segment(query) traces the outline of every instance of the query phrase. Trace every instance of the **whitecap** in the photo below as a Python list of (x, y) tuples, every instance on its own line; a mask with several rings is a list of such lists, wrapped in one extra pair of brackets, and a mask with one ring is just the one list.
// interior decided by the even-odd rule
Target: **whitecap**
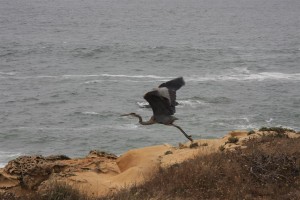
[(139, 128), (138, 127), (138, 125), (134, 124), (126, 124), (124, 125), (119, 128), (124, 129), (130, 130)]
[(184, 106), (197, 107), (197, 106), (205, 104), (205, 103), (199, 100), (194, 100), (191, 99), (187, 100), (178, 100), (179, 106)]
[(93, 77), (97, 77), (102, 75), (93, 74), (89, 74), (83, 75), (78, 74), (80, 75), (63, 75), (60, 77), (67, 78), (80, 78)]
[(8, 161), (18, 157), (22, 155), (21, 153), (12, 152), (4, 151), (0, 151), (0, 168), (2, 168), (8, 163), (3, 163), (6, 161)]
[(82, 114), (91, 115), (100, 115), (100, 113), (94, 112), (82, 112)]
[(102, 74), (102, 76), (109, 77), (118, 77), (133, 78), (146, 78), (161, 79), (166, 79), (175, 78), (173, 77), (164, 77), (153, 75), (131, 75), (115, 74)]
[[(158, 80), (131, 80), (127, 79), (129, 80), (125, 80), (123, 81), (130, 82), (138, 83), (142, 82), (146, 83), (147, 82), (155, 82)], [(160, 81), (164, 82), (162, 81), (168, 81), (166, 80), (160, 80)]]
[(118, 126), (113, 125), (105, 126), (103, 127), (110, 128), (120, 130), (134, 130), (138, 128), (138, 125), (136, 124), (124, 124), (120, 125), (116, 125)]
[(238, 129), (245, 130), (252, 129), (256, 128), (256, 126), (252, 124), (245, 124), (243, 125), (239, 125), (235, 128)]
[[(166, 77), (154, 75), (135, 75), (117, 74), (66, 74), (64, 75), (47, 75), (29, 76), (18, 76), (13, 78), (18, 79), (40, 79), (44, 78), (61, 79), (79, 79), (83, 78), (100, 77), (106, 77), (111, 78), (109, 77), (118, 78), (126, 78), (145, 79), (153, 79), (158, 80), (156, 79), (167, 80), (174, 78), (175, 77)], [(2, 74), (5, 75), (15, 75), (12, 73), (5, 73), (1, 72), (0, 75)], [(85, 83), (92, 83), (95, 81), (89, 81)], [(102, 80), (96, 80), (98, 82)]]
[(273, 79), (285, 79), (296, 80), (300, 80), (300, 73), (288, 74), (276, 72), (263, 72), (261, 73), (260, 74), (260, 75), (266, 78)]
[(84, 82), (86, 84), (90, 84), (99, 83), (103, 82), (103, 80), (93, 80)]
[[(198, 107), (196, 106), (201, 105), (206, 104), (206, 103), (199, 100), (195, 100), (189, 99), (187, 100), (178, 100), (177, 103), (178, 101), (178, 106), (181, 107), (187, 106), (194, 107)], [(137, 102), (138, 106), (141, 108), (150, 108), (150, 106), (148, 102)]]
[(247, 117), (243, 117), (239, 119), (241, 119), (244, 120), (249, 123), (250, 121)]
[(0, 151), (0, 157), (14, 157), (22, 155), (20, 153), (12, 152)]
[(1, 75), (13, 76), (17, 73), (13, 72), (0, 72), (0, 76)]
[(150, 106), (148, 102), (137, 102), (138, 106), (141, 108), (149, 108)]
[(212, 81), (250, 81), (255, 80), (259, 81), (270, 80), (284, 80), (299, 81), (300, 79), (300, 73), (289, 74), (276, 72), (271, 72), (251, 73), (247, 72), (247, 70), (243, 70), (245, 71), (241, 71), (238, 73), (231, 73), (222, 75), (218, 75), (198, 76), (191, 76), (186, 78), (187, 81), (201, 82)]

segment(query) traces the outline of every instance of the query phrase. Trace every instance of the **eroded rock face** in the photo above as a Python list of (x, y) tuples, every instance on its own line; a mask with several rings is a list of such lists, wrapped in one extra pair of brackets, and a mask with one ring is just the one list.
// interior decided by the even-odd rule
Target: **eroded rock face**
[(54, 162), (53, 161), (64, 159), (68, 159), (70, 158), (59, 156), (44, 157), (39, 155), (37, 156), (21, 156), (11, 161), (5, 166), (4, 171), (6, 173), (13, 176), (16, 176), (19, 181), (21, 186), (25, 188), (32, 189), (36, 189), (36, 188), (41, 182), (45, 180), (54, 172), (60, 172), (64, 167), (65, 166), (60, 163)]
[(88, 155), (87, 157), (104, 157), (110, 159), (116, 159), (119, 157), (114, 154), (110, 153), (109, 153), (102, 151), (95, 150), (91, 150)]

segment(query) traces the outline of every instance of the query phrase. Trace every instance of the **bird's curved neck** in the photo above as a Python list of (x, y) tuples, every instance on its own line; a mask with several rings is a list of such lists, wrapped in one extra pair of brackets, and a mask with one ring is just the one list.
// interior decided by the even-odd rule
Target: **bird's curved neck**
[(139, 120), (139, 123), (142, 125), (151, 125), (155, 123), (154, 119), (152, 116), (149, 121), (143, 121), (142, 117), (139, 115), (135, 115), (135, 118), (136, 116)]

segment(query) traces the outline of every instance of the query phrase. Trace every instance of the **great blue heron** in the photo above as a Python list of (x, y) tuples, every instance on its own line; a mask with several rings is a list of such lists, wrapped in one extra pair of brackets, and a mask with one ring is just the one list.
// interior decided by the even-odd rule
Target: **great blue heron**
[(186, 138), (193, 142), (193, 140), (190, 135), (187, 135), (179, 126), (174, 124), (174, 121), (179, 119), (173, 116), (175, 112), (175, 107), (178, 103), (176, 101), (176, 91), (182, 87), (185, 83), (183, 77), (178, 78), (174, 79), (161, 84), (158, 88), (156, 88), (149, 92), (144, 95), (144, 99), (148, 102), (151, 107), (153, 111), (153, 116), (147, 121), (143, 121), (142, 117), (135, 113), (124, 114), (120, 116), (133, 116), (138, 118), (140, 124), (145, 125), (151, 125), (157, 123), (176, 127), (178, 129), (183, 133)]

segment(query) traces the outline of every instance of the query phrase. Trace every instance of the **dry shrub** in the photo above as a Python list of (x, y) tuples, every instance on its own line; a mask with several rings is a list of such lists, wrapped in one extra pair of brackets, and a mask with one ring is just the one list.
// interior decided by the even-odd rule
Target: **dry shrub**
[(80, 193), (78, 190), (67, 184), (62, 182), (54, 182), (50, 187), (49, 189), (43, 192), (38, 192), (17, 197), (13, 194), (11, 193), (7, 193), (0, 195), (0, 200), (92, 200), (85, 195)]
[[(174, 165), (167, 169), (162, 169), (150, 180), (144, 184), (139, 186), (134, 186), (129, 189), (122, 189), (117, 193), (101, 198), (97, 200), (164, 200), (179, 200), (183, 199), (187, 200), (206, 199), (300, 199), (300, 147), (299, 145), (300, 139), (294, 139), (283, 137), (274, 137), (266, 136), (259, 139), (253, 139), (244, 144), (248, 147), (244, 149), (238, 149), (233, 152), (220, 152), (205, 156), (201, 156), (183, 163)], [(54, 199), (59, 200), (88, 200), (88, 198), (67, 185), (54, 184), (50, 190), (43, 194), (36, 194), (30, 199), (43, 200), (50, 200)], [(15, 200), (14, 197), (8, 200)]]
[(228, 143), (236, 143), (240, 140), (236, 137), (232, 136), (230, 138), (229, 136), (227, 143), (226, 141), (226, 145)]
[(0, 193), (0, 200), (17, 200), (20, 198), (18, 198), (12, 193)]
[(246, 149), (239, 149), (234, 152), (221, 152), (206, 156), (202, 156), (178, 165), (175, 165), (167, 169), (161, 169), (159, 173), (151, 180), (142, 185), (122, 190), (118, 193), (101, 199), (120, 199), (124, 200), (151, 199), (248, 199), (300, 199), (300, 194), (299, 190), (300, 182), (299, 174), (300, 166), (300, 149), (299, 145), (300, 139), (294, 139), (275, 137), (264, 137), (259, 140), (255, 139), (248, 141)]
[(34, 198), (36, 200), (88, 200), (88, 197), (83, 194), (80, 193), (79, 190), (75, 189), (71, 186), (65, 183), (59, 182), (60, 183), (56, 182), (57, 183), (53, 183), (49, 189), (45, 192), (36, 194)]

